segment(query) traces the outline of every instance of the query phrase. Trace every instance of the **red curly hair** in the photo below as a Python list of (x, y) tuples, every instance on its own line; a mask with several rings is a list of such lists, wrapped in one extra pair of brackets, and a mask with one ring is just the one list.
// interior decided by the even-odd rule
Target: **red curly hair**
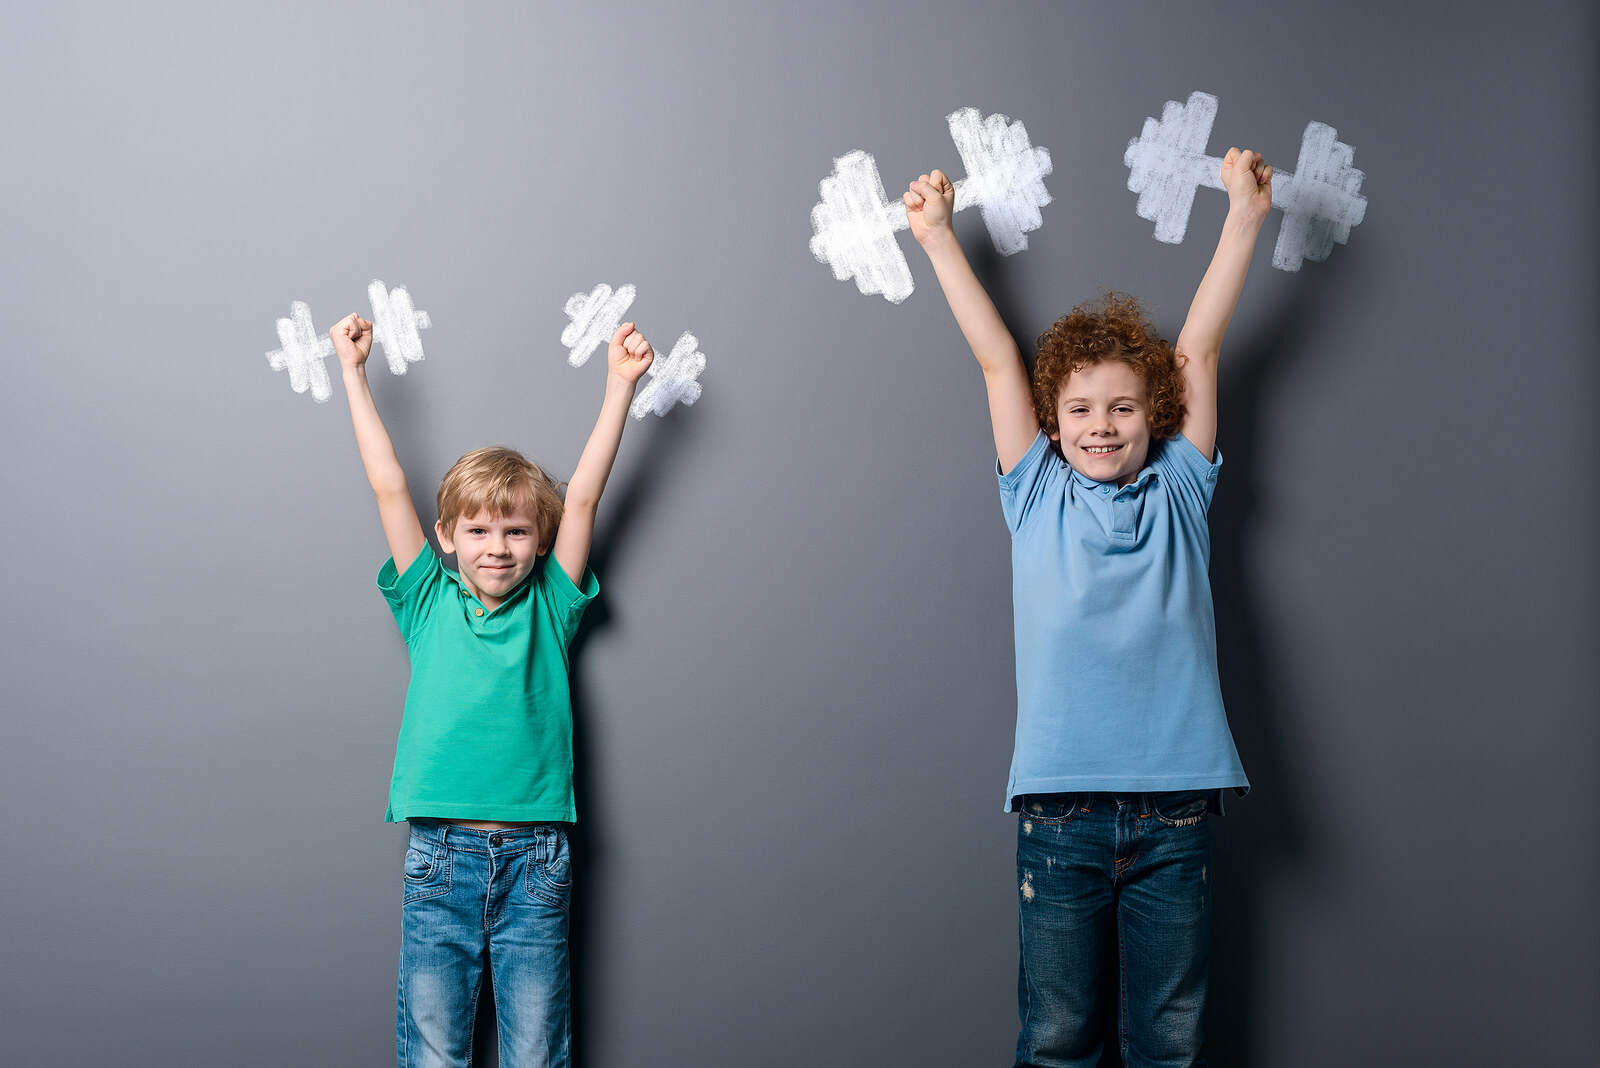
[(1152, 440), (1165, 440), (1176, 436), (1184, 418), (1184, 382), (1174, 348), (1155, 332), (1138, 300), (1124, 293), (1109, 292), (1096, 299), (1076, 306), (1039, 337), (1032, 377), (1032, 398), (1039, 424), (1049, 436), (1058, 435), (1057, 401), (1071, 372), (1113, 359), (1127, 364), (1140, 378), (1146, 387), (1147, 414)]

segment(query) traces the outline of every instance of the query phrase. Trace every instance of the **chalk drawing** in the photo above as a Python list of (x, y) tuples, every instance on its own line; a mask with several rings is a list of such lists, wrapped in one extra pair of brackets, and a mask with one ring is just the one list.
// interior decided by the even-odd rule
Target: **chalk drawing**
[(369, 285), (368, 292), (373, 312), (372, 318), (375, 344), (382, 345), (391, 374), (404, 374), (409, 363), (421, 361), (424, 356), (419, 330), (432, 327), (428, 312), (415, 310), (410, 294), (403, 285), (389, 292), (381, 280), (374, 279)]
[[(831, 267), (837, 281), (853, 279), (863, 295), (881, 294), (892, 303), (901, 303), (915, 290), (910, 270), (895, 235), (910, 226), (902, 201), (888, 201), (874, 156), (858, 149), (835, 159), (833, 173), (819, 183), (820, 200), (812, 209), (813, 234), (809, 245), (814, 258)], [(999, 114), (984, 117), (976, 108), (963, 108), (947, 116), (947, 124), (967, 175), (955, 182), (955, 211), (977, 206), (997, 250), (1009, 256), (1028, 248), (1027, 234), (1043, 225), (1040, 208), (1052, 200), (1042, 180), (1053, 171), (1049, 150), (1032, 145), (1024, 125)]]
[(968, 107), (947, 116), (949, 129), (968, 177), (957, 182), (956, 211), (961, 209), (964, 190), (969, 201), (975, 201), (998, 252), (1010, 256), (1028, 248), (1027, 233), (1042, 227), (1041, 207), (1052, 201), (1042, 179), (1053, 171), (1049, 150), (1032, 146), (1023, 123), (1012, 123), (1003, 115), (982, 116), (977, 109)]
[[(1338, 141), (1336, 130), (1317, 121), (1306, 125), (1295, 172), (1273, 171), (1273, 207), (1285, 212), (1271, 263), (1280, 270), (1299, 271), (1303, 260), (1325, 261), (1335, 243), (1347, 243), (1351, 228), (1363, 221), (1367, 199), (1359, 193), (1365, 174), (1353, 167), (1353, 147)], [(1130, 141), (1123, 158), (1129, 170), (1128, 189), (1139, 194), (1135, 210), (1139, 217), (1154, 222), (1156, 240), (1177, 244), (1183, 240), (1197, 187), (1226, 190), (1220, 178), (1221, 159), (1204, 153), (1217, 111), (1217, 97), (1196, 90), (1185, 103), (1166, 101), (1160, 121), (1146, 117), (1140, 137)]]
[(636, 289), (633, 284), (625, 284), (615, 291), (608, 285), (601, 283), (588, 293), (574, 293), (566, 302), (565, 311), (571, 321), (561, 334), (561, 343), (570, 350), (567, 362), (574, 367), (581, 367), (600, 345), (606, 343), (620, 326), (635, 297)]
[[(707, 366), (707, 358), (698, 348), (699, 342), (693, 334), (684, 332), (666, 356), (656, 353), (629, 411), (634, 418), (641, 419), (651, 412), (662, 416), (677, 404), (692, 405), (701, 396), (702, 387), (697, 379)], [(561, 336), (562, 344), (571, 351), (567, 361), (574, 367), (582, 366), (602, 342), (607, 343), (622, 323), (624, 315), (635, 299), (637, 287), (626, 283), (615, 290), (601, 282), (588, 293), (573, 293), (564, 306), (570, 321)]]
[(1285, 215), (1274, 251), (1273, 266), (1286, 271), (1298, 271), (1303, 259), (1319, 262), (1327, 259), (1335, 243), (1346, 244), (1352, 227), (1363, 221), (1367, 199), (1359, 193), (1365, 173), (1353, 168), (1353, 147), (1338, 141), (1336, 129), (1315, 121), (1305, 128), (1295, 172), (1274, 178), (1274, 205), (1280, 205)]
[(630, 407), (630, 415), (639, 420), (651, 412), (663, 417), (675, 404), (693, 405), (703, 391), (697, 379), (707, 365), (706, 355), (698, 351), (698, 340), (690, 333), (684, 331), (664, 360), (659, 353), (646, 372), (649, 380), (639, 392)]
[(292, 301), (290, 317), (277, 319), (277, 330), (282, 347), (266, 354), (272, 370), (287, 370), (291, 386), (296, 393), (303, 393), (309, 388), (317, 403), (327, 402), (331, 396), (331, 384), (324, 360), (335, 356), (333, 341), (324, 333), (319, 333), (314, 327), (309, 307), (304, 301)]
[(854, 278), (859, 292), (865, 295), (880, 293), (892, 303), (902, 302), (913, 293), (914, 284), (906, 259), (895, 238), (896, 231), (910, 228), (903, 203), (889, 203), (874, 156), (857, 149), (835, 159), (833, 173), (819, 183), (821, 201), (812, 208), (813, 235), (809, 246), (814, 257), (832, 268), (835, 279), (842, 281)]

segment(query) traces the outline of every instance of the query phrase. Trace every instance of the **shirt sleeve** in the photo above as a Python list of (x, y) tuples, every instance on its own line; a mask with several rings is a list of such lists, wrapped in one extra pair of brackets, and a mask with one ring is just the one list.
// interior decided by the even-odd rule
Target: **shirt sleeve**
[(1203, 515), (1208, 511), (1213, 496), (1222, 459), (1221, 450), (1214, 450), (1214, 459), (1209, 462), (1187, 438), (1180, 434), (1163, 442), (1152, 464), (1173, 489), (1176, 498)]
[(403, 574), (398, 574), (393, 557), (385, 561), (377, 576), (377, 584), (392, 611), (404, 639), (409, 645), (431, 611), (439, 584), (443, 579), (443, 566), (431, 544), (426, 544)]
[(586, 565), (579, 584), (575, 585), (562, 567), (554, 561), (553, 556), (547, 555), (537, 580), (546, 606), (565, 645), (570, 644), (586, 608), (599, 592), (598, 579)]
[(998, 460), (996, 464), (1003, 513), (1010, 532), (1016, 534), (1029, 517), (1037, 511), (1040, 502), (1053, 497), (1059, 499), (1064, 475), (1062, 462), (1049, 447), (1049, 439), (1041, 429), (1025, 454), (1008, 473), (1000, 473)]

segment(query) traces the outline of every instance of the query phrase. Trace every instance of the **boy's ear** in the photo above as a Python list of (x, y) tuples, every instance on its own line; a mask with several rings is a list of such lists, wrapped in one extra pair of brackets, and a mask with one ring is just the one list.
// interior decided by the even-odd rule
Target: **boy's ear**
[(435, 524), (435, 530), (438, 541), (442, 550), (445, 555), (449, 555), (454, 552), (452, 539), (446, 532), (438, 520)]

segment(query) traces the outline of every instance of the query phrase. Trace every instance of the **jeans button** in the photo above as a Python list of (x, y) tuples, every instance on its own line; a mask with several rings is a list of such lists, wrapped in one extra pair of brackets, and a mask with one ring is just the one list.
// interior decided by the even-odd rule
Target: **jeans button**
[(491, 846), (497, 847), (502, 844), (502, 837), (498, 834), (491, 835), (489, 842)]

